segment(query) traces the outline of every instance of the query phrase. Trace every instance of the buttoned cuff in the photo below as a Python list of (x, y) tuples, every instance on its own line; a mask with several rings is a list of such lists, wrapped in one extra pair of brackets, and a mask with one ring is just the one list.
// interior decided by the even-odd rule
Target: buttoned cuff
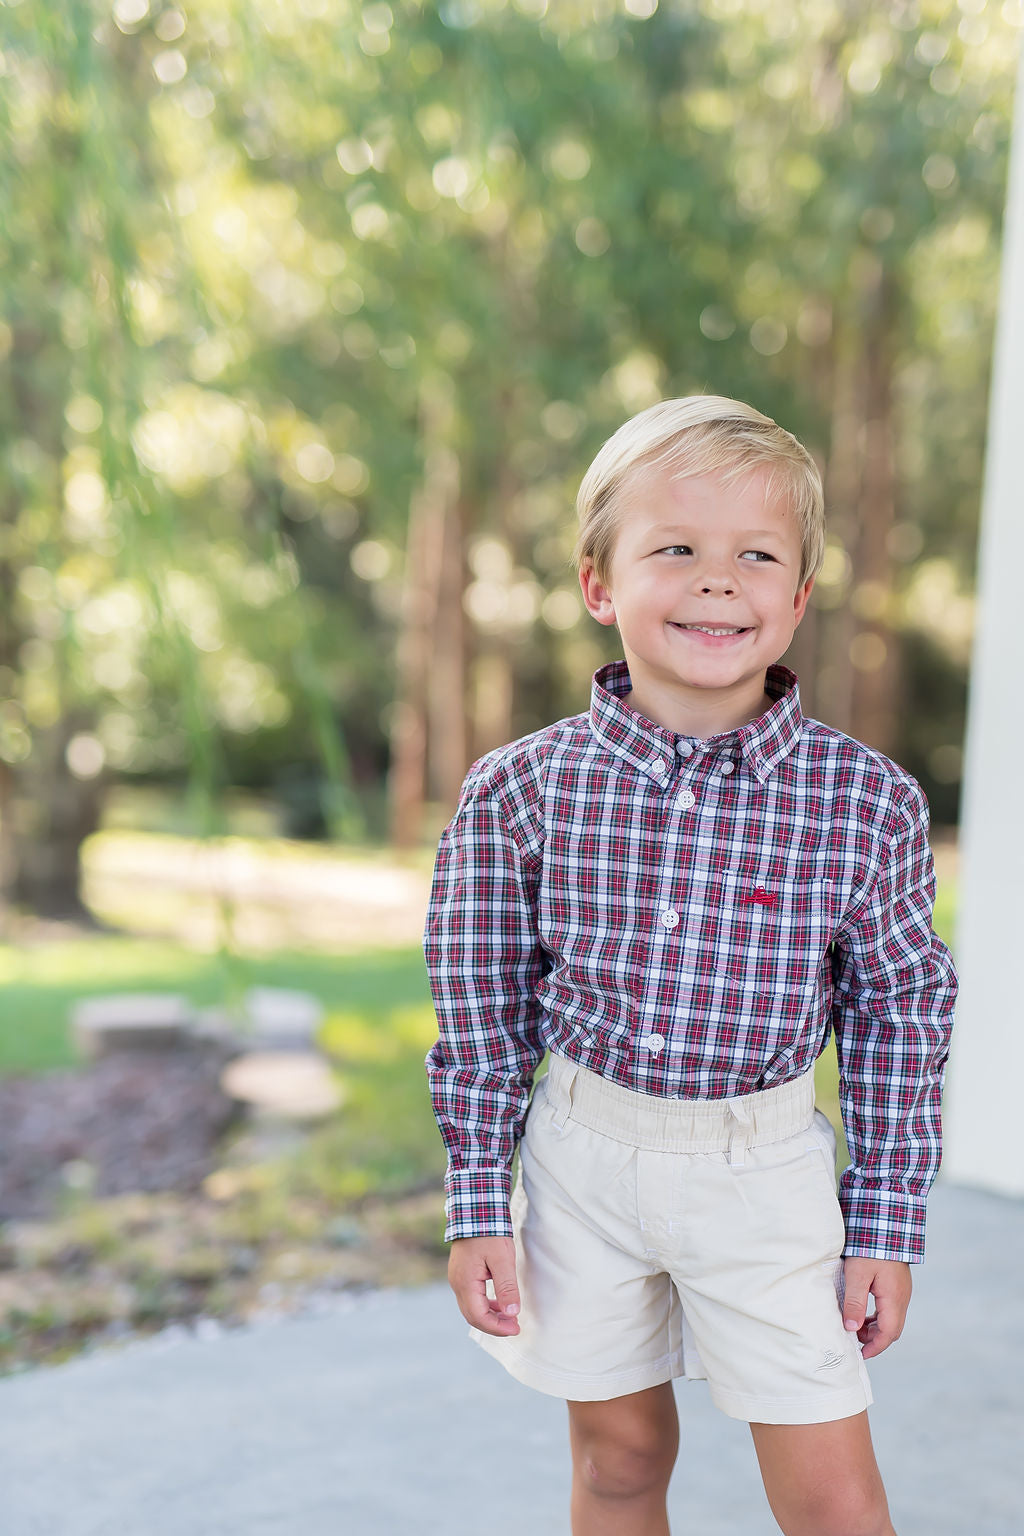
[(457, 1169), (449, 1167), (445, 1180), (447, 1224), (445, 1234), (445, 1241), (482, 1236), (511, 1236), (513, 1231), (509, 1209), (511, 1185), (510, 1168), (482, 1165)]
[(901, 1191), (895, 1192), (882, 1186), (867, 1184), (852, 1184), (844, 1188), (841, 1181), (839, 1198), (846, 1226), (844, 1257), (858, 1256), (914, 1264), (923, 1262), (925, 1249), (925, 1201)]

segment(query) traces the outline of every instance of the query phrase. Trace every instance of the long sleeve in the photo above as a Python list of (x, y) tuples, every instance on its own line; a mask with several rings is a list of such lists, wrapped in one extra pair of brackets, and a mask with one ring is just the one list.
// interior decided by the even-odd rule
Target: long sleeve
[(537, 936), (536, 908), (542, 846), (525, 787), (508, 780), (494, 788), (479, 765), (467, 780), (457, 812), (441, 838), (428, 909), (424, 946), (440, 1034), (427, 1059), (427, 1071), (435, 1112), (450, 1161), (446, 1180), (447, 1238), (511, 1234), (509, 1206), (512, 1158), (523, 1126), (533, 1075), (544, 1051), (538, 1027), (540, 1012), (535, 990), (548, 962)]
[(920, 788), (911, 781), (890, 817), (876, 879), (836, 939), (833, 955), (833, 1018), (840, 1068), (840, 1101), (852, 1159), (840, 1182), (840, 1199), (847, 1226), (846, 1254), (915, 1262), (924, 1258), (925, 1197), (938, 1169), (941, 1152), (940, 1098), (957, 985), (951, 955), (931, 929), (935, 882), (928, 837), (928, 809)]

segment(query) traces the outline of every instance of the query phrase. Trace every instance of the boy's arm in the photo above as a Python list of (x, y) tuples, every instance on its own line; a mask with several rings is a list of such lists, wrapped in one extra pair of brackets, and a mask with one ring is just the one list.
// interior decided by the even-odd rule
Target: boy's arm
[(439, 1039), (427, 1057), (427, 1071), (436, 1117), (448, 1152), (446, 1236), (448, 1240), (512, 1234), (509, 1207), (512, 1157), (523, 1126), (533, 1074), (543, 1055), (536, 987), (548, 964), (538, 939), (536, 909), (541, 847), (524, 791), (507, 785), (499, 800), (482, 775), (470, 775), (456, 814), (441, 838), (427, 916), (424, 947), (439, 1028)]
[(840, 1068), (840, 1099), (852, 1162), (840, 1178), (840, 1198), (847, 1227), (846, 1256), (915, 1263), (924, 1257), (925, 1197), (938, 1169), (941, 1151), (940, 1097), (957, 985), (951, 955), (931, 929), (935, 887), (926, 802), (918, 785), (910, 781), (893, 810), (875, 883), (837, 935), (833, 961), (833, 1018)]

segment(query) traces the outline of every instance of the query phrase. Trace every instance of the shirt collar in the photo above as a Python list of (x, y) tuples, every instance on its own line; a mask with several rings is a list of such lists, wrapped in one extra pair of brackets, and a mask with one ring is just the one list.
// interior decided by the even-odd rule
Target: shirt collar
[[(626, 704), (623, 696), (630, 691), (631, 682), (626, 661), (614, 661), (598, 669), (593, 678), (590, 712), (591, 732), (602, 745), (663, 786), (668, 783), (679, 743), (688, 741), (698, 746), (697, 738), (686, 738), (649, 720)], [(786, 667), (776, 663), (767, 669), (765, 691), (776, 702), (755, 720), (733, 730), (713, 736), (699, 743), (702, 747), (725, 751), (743, 760), (760, 783), (764, 783), (782, 760), (796, 747), (802, 733), (803, 722), (797, 676)]]

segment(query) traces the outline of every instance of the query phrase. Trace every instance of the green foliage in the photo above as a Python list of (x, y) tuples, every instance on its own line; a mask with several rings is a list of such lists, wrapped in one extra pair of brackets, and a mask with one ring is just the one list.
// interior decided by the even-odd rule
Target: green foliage
[[(424, 405), (441, 395), (451, 403), (469, 560), (470, 658), (512, 657), (515, 732), (582, 706), (588, 673), (614, 641), (586, 627), (568, 568), (572, 492), (590, 453), (623, 416), (661, 395), (711, 388), (750, 399), (802, 433), (824, 458), (836, 423), (835, 375), (852, 357), (861, 327), (865, 272), (882, 271), (889, 285), (898, 467), (892, 624), (948, 685), (916, 698), (899, 747), (953, 816), (974, 546), (1017, 13), (1011, 5), (861, 4), (664, 1), (645, 19), (608, 0), (532, 7), (463, 0), (447, 4), (199, 0), (187, 8), (56, 0), (0, 7), (0, 353), (0, 761), (16, 775), (27, 838), (44, 835), (30, 802), (62, 789), (43, 769), (58, 722), (71, 720), (71, 776), (191, 777), (197, 825), (215, 831), (225, 783), (318, 794), (302, 825), (352, 838), (369, 815), (379, 832), (409, 503), (424, 468)], [(838, 529), (821, 599), (823, 613), (859, 596)]]
[[(92, 937), (31, 947), (0, 946), (0, 979), (5, 1005), (0, 1015), (0, 1068), (2, 1072), (36, 1070), (71, 1065), (75, 1059), (68, 1028), (69, 1006), (83, 997), (123, 991), (173, 991), (199, 1006), (212, 1006), (223, 1001), (224, 977), (220, 957), (190, 952), (173, 943), (105, 936)], [(383, 951), (355, 956), (285, 954), (237, 959), (239, 985), (306, 989), (337, 1016), (326, 1034), (327, 1049), (334, 1050), (340, 1039), (354, 1040), (351, 1023), (339, 1037), (336, 1018), (361, 1020), (359, 1027), (388, 1039), (393, 1026), (396, 1045), (382, 1046), (404, 1055), (412, 1049), (410, 1031), (429, 1001), (425, 969), (419, 951)]]
[[(280, 1140), (256, 1123), (242, 1127), (221, 1149), (222, 1161), (199, 1195), (132, 1195), (97, 1201), (88, 1190), (70, 1190), (54, 1221), (14, 1224), (0, 1232), (7, 1281), (0, 1303), (0, 1372), (21, 1362), (67, 1358), (92, 1335), (144, 1331), (203, 1315), (233, 1320), (312, 1289), (386, 1283), (418, 1283), (441, 1275), (443, 1152), (428, 1101), (422, 1060), (435, 1030), (420, 952), (403, 950), (343, 960), (301, 954), (247, 963), (246, 983), (310, 988), (331, 1008), (322, 1041), (336, 1065), (344, 1095), (340, 1110), (315, 1127)], [(217, 957), (188, 956), (170, 945), (97, 939), (38, 950), (0, 950), (0, 979), (12, 978), (0, 1036), (0, 1070), (68, 1064), (65, 1003), (93, 991), (173, 986), (198, 1002), (215, 1001), (220, 993)], [(18, 1031), (10, 1027), (11, 1013), (29, 1021)]]
[[(411, 949), (343, 958), (302, 954), (244, 961), (246, 983), (312, 989), (329, 1010), (320, 1041), (338, 1070), (344, 1096), (341, 1109), (286, 1151), (251, 1146), (244, 1130), (198, 1197), (132, 1195), (96, 1202), (87, 1191), (69, 1191), (64, 1209), (54, 1223), (18, 1224), (0, 1233), (7, 1280), (0, 1320), (0, 1372), (26, 1362), (67, 1358), (93, 1336), (146, 1330), (203, 1315), (233, 1320), (265, 1304), (266, 1294), (394, 1280), (406, 1283), (439, 1277), (443, 1262), (440, 1186), (444, 1157), (427, 1098), (422, 1059), (435, 1029), (421, 954)], [(95, 991), (174, 988), (201, 1004), (219, 999), (219, 959), (144, 940), (92, 939), (31, 949), (0, 948), (0, 982), (9, 1005), (0, 1016), (0, 1071), (65, 1065), (71, 1060), (65, 1025), (68, 1001)], [(831, 1046), (816, 1066), (818, 1102), (838, 1126), (838, 1072)], [(954, 893), (951, 881), (943, 881), (936, 909), (937, 927), (949, 939)]]
[(446, 1161), (425, 1094), (424, 1056), (436, 1037), (436, 1020), (428, 997), (413, 1005), (388, 1008), (377, 1003), (361, 1010), (332, 1015), (324, 1025), (323, 1044), (336, 1061), (346, 1095), (341, 1113), (318, 1134), (303, 1153), (299, 1189), (306, 1184), (344, 1196), (371, 1193), (396, 1193), (441, 1180)]
[(0, 980), (5, 1004), (0, 1014), (0, 1072), (23, 1072), (70, 1066), (75, 1060), (68, 1024), (71, 1005), (82, 998), (117, 991), (179, 991), (212, 1006), (222, 996), (222, 978), (217, 959), (192, 953), (174, 945), (130, 938), (93, 937), (32, 947), (0, 946)]

